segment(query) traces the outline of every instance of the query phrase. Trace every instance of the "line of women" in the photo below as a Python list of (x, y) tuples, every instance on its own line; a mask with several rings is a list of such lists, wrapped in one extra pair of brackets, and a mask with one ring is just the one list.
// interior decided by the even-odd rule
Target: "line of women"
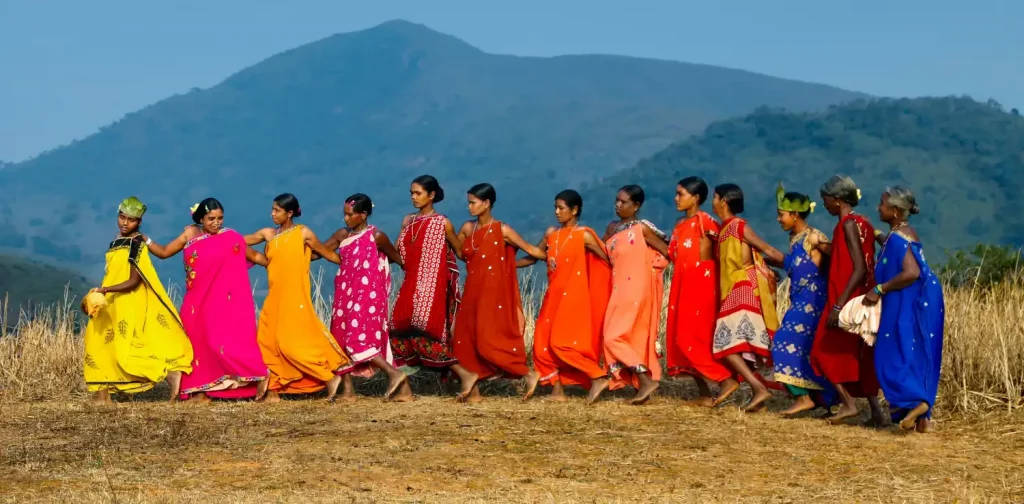
[[(279, 400), (281, 394), (311, 393), (326, 388), (329, 400), (355, 398), (352, 377), (384, 372), (388, 378), (387, 399), (412, 401), (407, 370), (427, 367), (454, 375), (461, 384), (458, 401), (479, 402), (481, 381), (521, 378), (527, 400), (542, 386), (551, 388), (550, 400), (566, 401), (565, 387), (588, 388), (587, 403), (597, 401), (606, 390), (632, 387), (632, 403), (645, 404), (657, 390), (664, 371), (668, 376), (692, 376), (700, 394), (691, 404), (719, 406), (747, 381), (753, 393), (743, 410), (760, 411), (774, 390), (786, 390), (795, 399), (784, 415), (840, 405), (828, 418), (834, 423), (860, 415), (854, 398), (867, 397), (876, 424), (886, 423), (876, 395), (881, 388), (900, 427), (926, 432), (937, 392), (944, 315), (941, 286), (925, 262), (917, 236), (907, 219), (919, 209), (911, 191), (895, 186), (882, 193), (877, 214), (891, 229), (883, 234), (855, 210), (861, 194), (849, 177), (835, 176), (820, 187), (825, 209), (839, 219), (831, 239), (805, 222), (815, 205), (807, 195), (777, 189), (778, 222), (791, 238), (785, 254), (765, 242), (742, 217), (745, 196), (735, 183), (715, 186), (710, 207), (718, 220), (701, 210), (711, 191), (702, 179), (688, 176), (676, 185), (676, 208), (684, 214), (669, 234), (638, 216), (646, 197), (640, 186), (626, 185), (615, 196), (616, 219), (600, 235), (579, 223), (584, 203), (577, 191), (565, 190), (554, 197), (555, 225), (534, 246), (492, 214), (498, 195), (490, 184), (479, 184), (467, 190), (467, 207), (473, 219), (458, 227), (433, 207), (445, 198), (436, 178), (424, 174), (410, 184), (410, 198), (416, 211), (405, 218), (395, 243), (368, 222), (374, 207), (368, 195), (356, 194), (344, 200), (345, 225), (323, 244), (310, 229), (293, 221), (303, 214), (296, 198), (288, 193), (274, 199), (270, 215), (275, 225), (245, 236), (224, 227), (224, 207), (211, 197), (192, 209), (193, 224), (167, 246), (153, 242), (138, 231), (146, 207), (132, 197), (119, 206), (120, 235), (110, 245), (103, 287), (96, 289), (108, 302), (91, 320), (86, 333), (86, 380), (97, 401), (108, 401), (110, 391), (139, 392), (166, 378), (175, 397), (209, 401), (209, 397)], [(549, 283), (536, 321), (532, 350), (524, 343), (525, 321), (516, 270), (540, 261), (545, 262)], [(319, 320), (310, 295), (309, 261), (322, 258), (339, 265), (329, 328)], [(165, 259), (183, 251), (187, 290), (179, 314), (153, 274), (149, 254)], [(269, 292), (257, 318), (246, 270), (254, 264), (268, 268)], [(840, 320), (852, 305), (864, 314), (881, 309), (872, 338)], [(770, 267), (783, 268), (790, 279), (789, 308), (780, 321), (776, 313), (776, 275)], [(406, 270), (390, 318), (387, 313), (393, 265)], [(665, 349), (658, 343), (661, 309), (667, 304)], [(663, 300), (665, 270), (672, 270), (667, 303)], [(467, 278), (460, 290), (458, 260), (466, 263)], [(265, 242), (263, 254), (250, 247)], [(876, 263), (875, 242), (883, 247)]]

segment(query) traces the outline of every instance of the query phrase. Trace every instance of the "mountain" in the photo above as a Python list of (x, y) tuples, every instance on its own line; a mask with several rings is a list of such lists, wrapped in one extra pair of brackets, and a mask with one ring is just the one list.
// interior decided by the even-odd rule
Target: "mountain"
[[(551, 197), (558, 190), (618, 171), (678, 139), (700, 131), (712, 121), (746, 113), (763, 104), (793, 110), (817, 110), (865, 95), (829, 87), (712, 66), (613, 56), (518, 57), (485, 53), (455, 38), (412, 23), (392, 21), (364, 31), (337, 35), (278, 54), (235, 74), (213, 88), (176, 95), (128, 115), (87, 138), (0, 170), (5, 196), (0, 202), (0, 249), (98, 270), (106, 244), (114, 234), (116, 206), (123, 197), (136, 194), (150, 206), (143, 228), (159, 241), (170, 240), (189, 222), (187, 208), (205, 196), (215, 196), (226, 205), (228, 226), (247, 232), (269, 224), (271, 198), (284, 191), (300, 197), (306, 222), (324, 237), (340, 225), (343, 198), (357, 191), (375, 198), (374, 223), (395, 235), (401, 216), (412, 209), (407, 198), (408, 181), (424, 172), (437, 176), (449, 195), (440, 208), (458, 222), (466, 218), (463, 192), (476, 182), (489, 181), (499, 189), (498, 216), (518, 225), (550, 220)], [(541, 230), (522, 230), (531, 237)]]
[[(737, 183), (745, 191), (746, 216), (758, 233), (783, 247), (787, 242), (776, 221), (774, 191), (778, 181), (783, 181), (787, 189), (805, 193), (820, 201), (819, 186), (834, 174), (850, 175), (862, 190), (863, 200), (857, 209), (877, 223), (876, 205), (886, 186), (905, 185), (914, 191), (922, 211), (911, 219), (927, 248), (935, 250), (962, 248), (979, 243), (1024, 245), (1024, 221), (1019, 212), (1024, 193), (1024, 120), (1017, 113), (1005, 113), (999, 103), (952, 97), (858, 101), (814, 113), (795, 113), (763, 108), (743, 117), (714, 123), (702, 134), (676, 143), (598, 184), (591, 184), (584, 193), (585, 200), (597, 202), (596, 223), (614, 217), (610, 210), (617, 188), (630, 183), (640, 184), (648, 195), (641, 214), (666, 227), (678, 218), (673, 201), (676, 182), (689, 175), (701, 176), (712, 186), (727, 182)], [(819, 206), (811, 224), (831, 232), (835, 221)]]
[(65, 287), (68, 287), (69, 295), (75, 298), (68, 301), (75, 301), (89, 289), (97, 284), (74, 272), (15, 256), (0, 255), (0, 328), (13, 325), (18, 319), (17, 309), (22, 308), (30, 309), (35, 305), (49, 305), (63, 300)]

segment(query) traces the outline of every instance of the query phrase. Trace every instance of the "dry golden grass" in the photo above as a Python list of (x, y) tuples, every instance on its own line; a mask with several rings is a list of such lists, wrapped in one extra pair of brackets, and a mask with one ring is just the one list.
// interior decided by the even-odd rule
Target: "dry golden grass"
[[(86, 406), (81, 375), (82, 346), (71, 296), (50, 310), (16, 316), (16, 330), (0, 335), (0, 496), (0, 501), (139, 502), (389, 502), (710, 502), (733, 501), (782, 502), (1024, 502), (1024, 416), (1020, 412), (1024, 382), (1024, 281), (1014, 280), (990, 289), (948, 289), (943, 378), (937, 412), (938, 433), (924, 437), (854, 426), (831, 426), (810, 418), (784, 420), (771, 413), (744, 415), (727, 406), (714, 410), (687, 408), (680, 399), (694, 395), (689, 381), (666, 382), (657, 399), (645, 407), (630, 407), (618, 396), (588, 408), (578, 396), (566, 404), (516, 401), (508, 384), (488, 383), (484, 393), (493, 396), (481, 405), (458, 405), (433, 374), (413, 377), (420, 400), (410, 404), (387, 404), (367, 398), (352, 404), (326, 405), (317, 400), (295, 400), (276, 405), (241, 403), (165, 405), (165, 387), (109, 407)], [(384, 384), (375, 380), (358, 384), (362, 393), (379, 394)], [(535, 310), (540, 295), (525, 292), (528, 314)], [(771, 401), (769, 410), (777, 411), (789, 401), (780, 395)]]

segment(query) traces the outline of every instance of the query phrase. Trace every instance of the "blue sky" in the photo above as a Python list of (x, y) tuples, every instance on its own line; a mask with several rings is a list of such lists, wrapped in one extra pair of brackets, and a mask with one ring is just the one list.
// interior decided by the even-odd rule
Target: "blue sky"
[(521, 0), (513, 2), (483, 0), (353, 1), (190, 0), (166, 1), (0, 0), (0, 160), (17, 161), (84, 136), (127, 113), (191, 87), (208, 87), (272, 54), (337, 33), (364, 29), (390, 19), (406, 19), (458, 37), (488, 52), (539, 56), (588, 53), (620, 54), (720, 65), (888, 96), (968, 94), (982, 100), (995, 98), (1008, 107), (1024, 107), (1024, 1), (874, 0), (705, 1)]

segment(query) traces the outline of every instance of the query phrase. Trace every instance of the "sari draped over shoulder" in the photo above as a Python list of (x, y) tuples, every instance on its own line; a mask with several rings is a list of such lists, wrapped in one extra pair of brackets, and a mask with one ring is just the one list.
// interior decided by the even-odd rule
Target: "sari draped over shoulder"
[(462, 252), (466, 262), (467, 273), (459, 315), (454, 325), (454, 354), (463, 367), (478, 374), (480, 379), (503, 377), (518, 378), (525, 376), (529, 371), (527, 364), (527, 351), (524, 339), (525, 322), (515, 264), (516, 248), (505, 243), (500, 222), (494, 221), (484, 226), (478, 226), (462, 245)]
[(775, 276), (765, 263), (761, 253), (751, 247), (752, 264), (744, 264), (743, 256), (744, 236), (746, 223), (744, 219), (734, 217), (724, 222), (718, 241), (721, 304), (713, 340), (714, 357), (719, 359), (736, 353), (753, 354), (767, 359), (771, 358), (770, 348), (772, 339), (779, 326), (779, 322), (775, 307)]
[(833, 232), (833, 252), (831, 256), (828, 276), (826, 310), (818, 323), (810, 358), (814, 370), (833, 384), (843, 384), (853, 397), (875, 397), (879, 389), (875, 371), (873, 348), (864, 343), (860, 336), (837, 327), (828, 327), (829, 310), (835, 305), (853, 274), (854, 263), (849, 251), (844, 226), (851, 219), (856, 225), (866, 270), (864, 280), (851, 292), (850, 299), (863, 295), (870, 291), (875, 285), (874, 275), (875, 255), (874, 228), (868, 220), (858, 214), (851, 213), (839, 220)]
[(129, 280), (133, 268), (141, 277), (142, 283), (131, 291), (106, 294), (107, 305), (89, 321), (84, 334), (84, 376), (89, 392), (105, 390), (112, 392), (137, 393), (149, 390), (157, 383), (164, 380), (169, 372), (190, 373), (193, 350), (182, 326), (180, 318), (158, 278), (152, 264), (147, 247), (139, 236), (118, 238), (111, 242), (105, 257), (106, 263), (103, 285), (110, 286)]
[(446, 218), (438, 213), (425, 216), (417, 216), (400, 233), (397, 239), (397, 247), (405, 268), (405, 276), (397, 297), (392, 314), (391, 344), (395, 355), (395, 366), (405, 366), (447, 367), (459, 363), (452, 352), (450, 332), (454, 323), (461, 299), (458, 283), (459, 272), (455, 254), (446, 241), (445, 224)]
[(247, 247), (243, 236), (234, 230), (226, 229), (217, 234), (204, 234), (188, 242), (184, 249), (183, 259), (186, 277), (186, 292), (183, 298), (181, 314), (182, 323), (194, 349), (193, 372), (182, 379), (182, 396), (203, 392), (214, 398), (247, 398), (256, 396), (256, 383), (268, 376), (268, 368), (264, 363), (257, 340), (256, 311), (248, 275), (248, 265), (245, 254)]
[(772, 353), (774, 381), (787, 384), (794, 393), (803, 393), (793, 387), (808, 390), (823, 390), (827, 385), (814, 371), (810, 363), (810, 354), (817, 325), (826, 304), (827, 290), (827, 280), (810, 255), (811, 250), (808, 239), (812, 234), (821, 232), (812, 228), (808, 228), (793, 239), (784, 260), (784, 266), (790, 282), (789, 290), (790, 306), (783, 318), (781, 328), (776, 332), (771, 349)]
[(923, 402), (928, 404), (929, 410), (923, 417), (930, 418), (937, 394), (942, 358), (944, 330), (944, 300), (941, 282), (927, 264), (920, 243), (899, 231), (889, 233), (874, 273), (879, 283), (887, 282), (900, 273), (906, 253), (912, 254), (920, 269), (920, 275), (911, 285), (902, 289), (885, 292), (881, 299), (881, 315), (877, 340), (874, 347), (877, 376), (894, 421), (902, 420), (908, 411)]
[(338, 251), (341, 261), (334, 283), (335, 291), (331, 327), (331, 331), (339, 345), (343, 347), (352, 361), (339, 369), (338, 374), (352, 373), (357, 376), (370, 377), (375, 373), (375, 368), (368, 362), (379, 355), (389, 363), (393, 362), (388, 333), (388, 301), (391, 287), (390, 266), (387, 256), (378, 249), (375, 238), (376, 227), (369, 226), (364, 230), (341, 241)]
[(613, 390), (629, 385), (636, 387), (640, 384), (637, 375), (649, 372), (653, 380), (660, 380), (661, 368), (656, 351), (663, 292), (663, 273), (668, 264), (667, 259), (659, 253), (647, 246), (641, 226), (647, 226), (660, 235), (664, 236), (652, 223), (638, 220), (619, 226), (608, 240), (607, 245), (612, 266), (612, 287), (604, 322), (604, 354), (606, 367), (612, 376), (609, 388)]
[(700, 212), (679, 222), (674, 229), (669, 245), (669, 254), (673, 266), (670, 287), (666, 328), (667, 366), (669, 375), (689, 374), (720, 382), (730, 377), (731, 373), (725, 365), (712, 357), (713, 338), (718, 312), (718, 265), (714, 259), (701, 260), (701, 241), (705, 237), (717, 242), (720, 225), (706, 213)]
[(264, 360), (271, 371), (269, 390), (287, 394), (311, 393), (322, 389), (334, 377), (334, 373), (348, 363), (349, 359), (332, 335), (318, 317), (312, 302), (309, 271), (311, 251), (305, 244), (300, 224), (278, 234), (268, 241), (265, 249), (268, 260), (268, 281), (269, 291), (259, 317), (258, 339)]
[(592, 380), (603, 377), (608, 373), (599, 365), (602, 352), (602, 334), (605, 315), (611, 290), (611, 269), (605, 262), (586, 250), (584, 240), (588, 232), (603, 249), (603, 244), (595, 232), (589, 227), (562, 228), (547, 237), (547, 263), (548, 286), (534, 327), (533, 358), (535, 368), (541, 376), (541, 382), (546, 385), (558, 382), (566, 386), (579, 385), (589, 389)]

